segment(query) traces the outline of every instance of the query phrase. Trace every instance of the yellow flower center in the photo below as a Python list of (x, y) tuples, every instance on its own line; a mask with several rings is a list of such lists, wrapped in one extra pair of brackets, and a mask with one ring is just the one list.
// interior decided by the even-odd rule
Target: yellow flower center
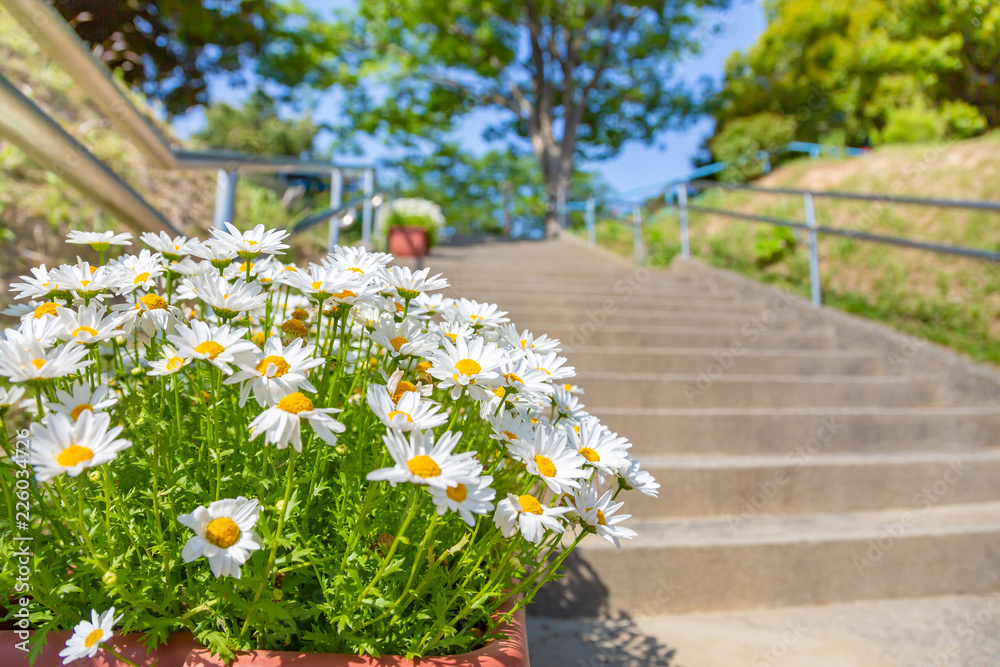
[(94, 454), (92, 450), (88, 448), (73, 444), (61, 452), (56, 459), (59, 464), (64, 467), (73, 467), (85, 461), (92, 459)]
[(300, 392), (295, 392), (286, 396), (279, 401), (277, 407), (282, 410), (293, 414), (297, 414), (304, 411), (309, 411), (313, 409), (313, 404), (311, 400)]
[(528, 340), (524, 339), (520, 340), (520, 342), (522, 349), (525, 349), (527, 341)]
[(86, 333), (92, 336), (95, 336), (99, 333), (94, 329), (87, 326), (80, 326), (74, 330), (71, 334), (74, 337), (79, 337), (79, 333)]
[(412, 418), (408, 413), (401, 411), (393, 411), (388, 414), (388, 419), (391, 421), (394, 417), (398, 415), (402, 415), (406, 417), (407, 422), (411, 423), (413, 422)]
[(540, 474), (547, 477), (553, 477), (556, 473), (556, 469), (552, 461), (548, 457), (541, 455), (535, 455), (534, 461)]
[(280, 377), (287, 373), (290, 369), (290, 365), (283, 357), (275, 355), (270, 355), (262, 359), (255, 369), (260, 373), (265, 374), (270, 364), (275, 366), (275, 370), (272, 377)]
[(402, 336), (397, 336), (390, 340), (390, 343), (394, 349), (398, 352), (403, 345), (409, 343), (408, 339)]
[(46, 360), (41, 358), (36, 358), (31, 362), (34, 367), (39, 370), (46, 364)]
[(147, 281), (150, 276), (150, 272), (143, 272), (138, 274), (134, 280), (134, 284), (137, 285), (141, 284)]
[(311, 287), (315, 290), (317, 290), (321, 289), (322, 285), (322, 281), (315, 281), (311, 283)]
[(331, 297), (335, 299), (344, 299), (357, 296), (353, 291), (345, 289), (343, 291), (331, 294)]
[(500, 398), (504, 398), (506, 393), (506, 390), (502, 387), (497, 387), (493, 392), (496, 396)]
[(359, 273), (363, 275), (364, 271), (359, 268), (355, 267), (351, 267), (346, 269), (348, 271)]
[(605, 516), (602, 510), (598, 509), (597, 512), (597, 516), (599, 525), (607, 525)]
[(564, 389), (567, 391), (572, 391), (572, 385), (567, 383), (567, 384), (564, 385)]
[(211, 360), (217, 359), (217, 356), (223, 352), (225, 348), (215, 341), (206, 341), (199, 344), (195, 349), (196, 352), (200, 354), (207, 354)]
[(421, 362), (417, 364), (416, 369), (421, 372), (427, 372), (433, 365), (429, 362)]
[(258, 242), (254, 240), (246, 240), (246, 243), (248, 243), (248, 245), (253, 246), (258, 244)]
[(402, 379), (397, 385), (395, 390), (392, 395), (392, 400), (397, 403), (402, 397), (404, 393), (417, 391), (415, 385)]
[(501, 432), (504, 436), (511, 440), (516, 440), (517, 436), (512, 432), (508, 430), (505, 430)]
[(579, 452), (587, 461), (592, 463), (600, 460), (599, 454), (593, 449), (589, 447), (582, 447)]
[(535, 367), (539, 370), (540, 370), (544, 371), (547, 375), (551, 375), (551, 373), (546, 369), (539, 366), (540, 367)]
[(149, 310), (166, 309), (167, 303), (165, 299), (155, 294), (149, 294), (139, 298), (139, 301)]
[(167, 362), (165, 368), (171, 371), (175, 370), (183, 366), (183, 359), (177, 356), (172, 356)]
[(482, 369), (481, 365), (473, 359), (462, 359), (455, 364), (455, 368), (464, 375), (471, 376), (479, 373)]
[(512, 371), (511, 373), (507, 373), (503, 375), (509, 384), (513, 384), (514, 382), (518, 382), (523, 384), (523, 379), (514, 373)]
[(532, 495), (528, 494), (518, 496), (518, 501), (521, 507), (521, 511), (538, 515), (542, 515), (543, 511), (539, 500)]
[(239, 272), (245, 274), (248, 269), (248, 264), (251, 271), (255, 265), (254, 263), (247, 260), (240, 265), (238, 269)]
[(206, 528), (205, 533), (205, 539), (212, 544), (220, 548), (227, 549), (237, 542), (241, 536), (241, 532), (238, 525), (230, 517), (219, 517), (211, 521)]
[(444, 333), (445, 337), (449, 339), (452, 343), (455, 343), (457, 339), (457, 334), (453, 333)]
[(467, 488), (464, 484), (460, 483), (455, 486), (446, 488), (446, 493), (449, 498), (456, 502), (463, 502), (468, 496)]
[(303, 321), (309, 318), (309, 312), (302, 308), (295, 308), (292, 312), (291, 317), (298, 320)]
[[(403, 305), (398, 302), (394, 304), (395, 310), (400, 313), (405, 311), (405, 309)], [(454, 338), (451, 339), (454, 341)]]
[(281, 327), (282, 332), (287, 334), (296, 336), (302, 338), (306, 338), (308, 335), (308, 330), (304, 323), (300, 320), (293, 318), (286, 321)]
[(104, 632), (102, 628), (97, 628), (90, 632), (85, 639), (84, 644), (86, 648), (91, 648), (98, 642), (103, 638)]
[(33, 314), (36, 319), (40, 319), (46, 315), (56, 315), (58, 305), (54, 302), (47, 302), (39, 306), (35, 309)]
[(438, 477), (441, 473), (440, 467), (430, 456), (424, 455), (418, 455), (409, 460), (407, 465), (412, 475), (424, 478)]
[(93, 406), (88, 403), (84, 403), (75, 407), (71, 412), (70, 416), (74, 421), (78, 419), (83, 411), (88, 410), (93, 412)]

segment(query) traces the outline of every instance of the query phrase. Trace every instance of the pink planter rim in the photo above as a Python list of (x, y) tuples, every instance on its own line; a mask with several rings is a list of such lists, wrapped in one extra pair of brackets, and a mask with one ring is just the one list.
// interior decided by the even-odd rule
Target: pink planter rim
[[(496, 640), (476, 651), (452, 656), (420, 658), (409, 660), (399, 656), (385, 656), (378, 658), (360, 655), (256, 650), (239, 653), (230, 667), (515, 667), (529, 667), (529, 660), (524, 608), (516, 611), (510, 622), (502, 625), (497, 629), (507, 634), (507, 639)], [(150, 655), (140, 640), (140, 633), (114, 636), (107, 644), (140, 667), (175, 667), (224, 667), (224, 661), (196, 643), (190, 632), (172, 633), (166, 643)], [(27, 653), (16, 648), (15, 644), (20, 641), (15, 631), (0, 631), (0, 665), (7, 667), (28, 666)], [(46, 645), (35, 662), (35, 667), (56, 667), (62, 664), (58, 654), (72, 633), (65, 631), (48, 634)], [(71, 663), (66, 667), (128, 667), (126, 663), (101, 650), (92, 660), (82, 659)], [(509, 602), (499, 609), (501, 613), (512, 608), (514, 602)]]

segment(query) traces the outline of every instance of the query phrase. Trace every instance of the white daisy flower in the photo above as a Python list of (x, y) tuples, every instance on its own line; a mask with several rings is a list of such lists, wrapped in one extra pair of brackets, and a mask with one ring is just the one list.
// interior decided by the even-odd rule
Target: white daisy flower
[(506, 498), (498, 502), (493, 521), (505, 538), (509, 538), (519, 529), (524, 538), (534, 544), (542, 543), (545, 529), (561, 533), (565, 530), (559, 519), (563, 514), (571, 511), (571, 507), (550, 507), (542, 505), (536, 496), (528, 494), (518, 496), (508, 493)]
[(67, 341), (74, 341), (82, 345), (89, 345), (108, 340), (122, 334), (121, 326), (125, 318), (119, 313), (108, 314), (106, 307), (97, 303), (82, 306), (75, 310), (69, 308), (59, 307), (57, 311), (57, 316), (65, 332), (59, 337)]
[(188, 325), (177, 325), (175, 334), (166, 336), (168, 340), (175, 345), (180, 356), (208, 361), (227, 375), (233, 373), (230, 364), (248, 363), (253, 360), (254, 343), (242, 337), (248, 332), (245, 328), (231, 329), (229, 325), (215, 327), (195, 319)]
[(454, 308), (453, 304), (454, 300), (439, 293), (433, 294), (429, 294), (422, 292), (416, 298), (410, 305), (410, 314), (421, 319), (427, 319), (443, 311), (448, 308)]
[(229, 245), (220, 243), (213, 239), (205, 242), (193, 240), (189, 248), (190, 254), (194, 256), (208, 261), (211, 265), (217, 269), (223, 269), (229, 266), (237, 256), (235, 249)]
[(363, 291), (364, 284), (364, 278), (350, 272), (345, 272), (338, 269), (313, 264), (307, 269), (298, 271), (287, 274), (283, 279), (286, 284), (298, 290), (311, 299), (317, 302), (323, 302), (336, 295), (342, 298), (356, 297), (359, 292)]
[(553, 387), (548, 382), (549, 376), (543, 371), (535, 367), (525, 357), (516, 362), (509, 360), (501, 368), (502, 385), (536, 401), (545, 400), (553, 391)]
[(424, 357), (437, 350), (437, 344), (433, 336), (422, 331), (420, 325), (408, 319), (398, 322), (392, 317), (387, 316), (379, 319), (374, 325), (374, 330), (370, 332), (369, 337), (392, 356), (409, 356)]
[(546, 373), (549, 379), (553, 382), (576, 376), (575, 367), (565, 366), (567, 359), (560, 356), (556, 353), (537, 354), (529, 351), (527, 357), (532, 366)]
[(552, 402), (558, 415), (573, 420), (577, 420), (587, 416), (584, 406), (580, 401), (578, 396), (565, 390), (562, 385), (556, 386), (552, 395)]
[(74, 628), (73, 633), (66, 643), (64, 648), (58, 654), (63, 660), (62, 665), (84, 658), (93, 659), (101, 648), (101, 644), (113, 637), (113, 627), (120, 621), (123, 616), (114, 617), (115, 607), (113, 606), (99, 616), (95, 610), (91, 609), (91, 618), (89, 622), (85, 620), (79, 622)]
[(294, 392), (282, 398), (276, 405), (265, 410), (249, 424), (251, 442), (263, 433), (265, 445), (274, 444), (280, 449), (285, 449), (290, 443), (297, 452), (302, 452), (301, 435), (301, 420), (307, 420), (315, 433), (329, 445), (335, 445), (337, 441), (336, 433), (343, 433), (347, 427), (329, 415), (341, 412), (338, 408), (314, 408), (312, 401), (300, 392)]
[(580, 454), (568, 446), (564, 432), (543, 426), (537, 426), (533, 440), (527, 441), (520, 440), (511, 446), (510, 450), (513, 456), (526, 464), (526, 469), (529, 474), (540, 476), (550, 490), (555, 494), (566, 493), (580, 486), (577, 480), (589, 477), (589, 473), (583, 469), (586, 459)]
[(157, 253), (152, 253), (147, 249), (142, 249), (139, 255), (127, 255), (113, 261), (109, 264), (118, 287), (117, 294), (122, 295), (138, 289), (152, 289), (156, 287), (158, 277), (163, 274), (164, 268), (161, 263), (161, 255)]
[(50, 273), (50, 278), (60, 285), (60, 289), (72, 290), (79, 298), (86, 299), (103, 298), (103, 293), (115, 287), (116, 282), (113, 272), (104, 266), (92, 266), (87, 262), (81, 260), (75, 265), (62, 265)]
[(512, 323), (504, 325), (499, 328), (499, 340), (502, 346), (525, 353), (529, 351), (542, 355), (560, 351), (560, 339), (551, 338), (545, 334), (535, 336), (530, 330), (526, 329), (519, 331), (516, 325)]
[(47, 301), (40, 304), (32, 310), (23, 314), (20, 319), (24, 322), (32, 319), (37, 320), (42, 320), (50, 317), (54, 317), (58, 315), (58, 309), (61, 305), (54, 301)]
[(216, 578), (225, 577), (241, 578), (241, 568), (252, 552), (262, 548), (259, 536), (253, 530), (259, 515), (258, 501), (240, 496), (234, 499), (214, 500), (208, 507), (199, 506), (191, 514), (182, 514), (177, 517), (178, 522), (194, 531), (196, 535), (185, 542), (181, 556), (186, 564), (202, 557), (207, 558), (212, 572)]
[(67, 332), (63, 321), (58, 317), (45, 317), (38, 319), (29, 316), (21, 321), (17, 329), (9, 329), (4, 332), (5, 339), (12, 341), (31, 341), (38, 342), (44, 349), (56, 345), (58, 340), (66, 336)]
[(96, 413), (84, 410), (75, 422), (67, 415), (55, 413), (48, 416), (44, 425), (35, 421), (31, 426), (30, 461), (34, 469), (37, 482), (42, 483), (64, 473), (74, 478), (84, 470), (113, 460), (117, 454), (132, 445), (131, 441), (117, 437), (124, 429), (120, 426), (110, 427), (110, 415), (102, 412)]
[(0, 375), (7, 377), (12, 382), (28, 382), (49, 380), (73, 374), (85, 368), (92, 362), (85, 359), (88, 352), (86, 347), (78, 345), (63, 345), (47, 351), (40, 342), (33, 340), (0, 340)]
[(18, 386), (14, 386), (9, 388), (4, 387), (0, 387), (0, 416), (2, 416), (11, 408), (16, 406), (25, 396), (25, 391), (23, 387)]
[(32, 276), (19, 276), (23, 282), (10, 283), (10, 289), (17, 293), (15, 299), (27, 298), (32, 299), (46, 299), (53, 293), (62, 289), (53, 278), (50, 272), (44, 264), (30, 269)]
[(453, 321), (447, 321), (439, 323), (433, 324), (432, 329), (442, 340), (446, 339), (455, 345), (459, 338), (469, 339), (475, 336), (475, 332), (470, 325), (461, 322)]
[(625, 462), (619, 467), (618, 472), (620, 483), (623, 488), (627, 490), (636, 490), (643, 494), (654, 498), (658, 497), (658, 490), (661, 486), (648, 471), (642, 469), (639, 461), (628, 456)]
[(182, 280), (183, 291), (178, 291), (181, 298), (189, 298), (191, 294), (208, 304), (219, 318), (231, 319), (242, 313), (263, 308), (267, 298), (267, 294), (258, 283), (247, 283), (241, 278), (231, 285), (224, 276), (199, 275)]
[(588, 415), (580, 420), (579, 424), (566, 430), (569, 446), (575, 450), (586, 459), (587, 465), (596, 469), (599, 473), (599, 480), (602, 484), (607, 476), (618, 474), (616, 470), (625, 463), (631, 443), (625, 438), (613, 433), (595, 417)]
[(409, 436), (391, 429), (382, 437), (395, 464), (393, 467), (377, 469), (367, 474), (368, 481), (388, 481), (394, 486), (398, 483), (407, 482), (432, 486), (443, 489), (462, 483), (469, 484), (474, 482), (479, 465), (474, 458), (474, 452), (452, 453), (463, 433), (447, 431), (439, 436), (436, 443), (432, 432), (410, 431)]
[(440, 273), (428, 278), (430, 268), (424, 268), (413, 273), (409, 267), (400, 266), (384, 267), (381, 275), (385, 282), (403, 299), (409, 301), (426, 292), (445, 288), (449, 285), (446, 279), (442, 278)]
[(106, 251), (111, 245), (130, 246), (133, 236), (129, 233), (119, 233), (117, 234), (112, 231), (96, 232), (92, 232), (73, 230), (67, 234), (66, 242), (71, 244), (90, 245), (95, 251)]
[(143, 232), (140, 237), (141, 241), (148, 246), (155, 252), (157, 252), (167, 259), (173, 261), (179, 261), (186, 255), (190, 254), (192, 246), (199, 242), (195, 239), (189, 239), (184, 236), (179, 236), (171, 238), (166, 232), (161, 231), (157, 234), (147, 232)]
[(483, 303), (472, 300), (461, 298), (455, 302), (454, 308), (441, 313), (446, 320), (462, 322), (469, 325), (476, 329), (483, 327), (493, 328), (510, 321), (504, 316), (508, 313), (499, 310), (497, 304)]
[(446, 340), (442, 342), (445, 349), (436, 351), (430, 361), (432, 366), (427, 373), (441, 381), (439, 387), (443, 389), (452, 388), (451, 395), (453, 399), (457, 399), (463, 387), (468, 387), (473, 398), (477, 400), (487, 399), (498, 384), (499, 370), (505, 360), (503, 352), (493, 343), (488, 343), (478, 335), (469, 339), (458, 338), (455, 346)]
[(91, 392), (89, 385), (78, 383), (71, 386), (69, 391), (56, 390), (56, 402), (47, 402), (46, 406), (51, 412), (68, 416), (74, 421), (78, 420), (84, 412), (95, 412), (109, 408), (117, 404), (118, 400), (115, 396), (107, 397), (108, 389), (106, 385), (99, 386), (95, 391)]
[(324, 363), (324, 357), (315, 357), (315, 346), (306, 344), (300, 339), (296, 339), (284, 346), (278, 336), (272, 336), (265, 341), (262, 354), (254, 350), (252, 363), (240, 364), (241, 369), (225, 381), (226, 384), (244, 383), (240, 395), (240, 406), (244, 406), (251, 391), (261, 408), (276, 402), (282, 397), (302, 389), (314, 393), (318, 390), (307, 380), (306, 372), (311, 369)]
[(519, 412), (506, 410), (497, 415), (492, 413), (487, 416), (493, 431), (489, 438), (505, 443), (508, 447), (521, 440), (530, 441), (534, 439), (534, 425)]
[(435, 504), (438, 515), (444, 515), (447, 510), (457, 511), (467, 526), (475, 527), (475, 520), (474, 515), (486, 515), (494, 509), (493, 501), (497, 492), (490, 486), (493, 482), (493, 477), (488, 475), (482, 476), (480, 467), (479, 472), (472, 482), (464, 483), (460, 482), (444, 489), (434, 486), (427, 487)]
[(177, 322), (183, 320), (183, 315), (177, 307), (169, 305), (165, 298), (152, 292), (139, 297), (128, 295), (126, 303), (113, 305), (111, 309), (117, 312), (122, 316), (122, 330), (127, 335), (131, 334), (137, 325), (147, 336), (152, 337), (158, 332), (162, 331), (168, 334), (173, 333)]
[(621, 549), (620, 539), (630, 539), (638, 535), (635, 531), (626, 527), (617, 525), (631, 517), (631, 515), (618, 515), (614, 514), (624, 505), (624, 502), (613, 503), (613, 490), (608, 490), (598, 499), (597, 490), (593, 484), (587, 483), (574, 492), (572, 501), (575, 512), (584, 525), (604, 539)]
[(425, 430), (434, 428), (445, 423), (449, 417), (445, 414), (439, 412), (439, 406), (421, 400), (421, 395), (415, 391), (409, 391), (403, 392), (398, 400), (394, 400), (385, 385), (369, 384), (367, 390), (367, 403), (371, 409), (387, 427), (402, 431)]
[(211, 229), (214, 244), (231, 251), (243, 259), (253, 259), (260, 254), (277, 254), (290, 247), (281, 242), (291, 234), (284, 230), (267, 230), (263, 224), (258, 224), (250, 231), (241, 231), (229, 222), (225, 222), (225, 229)]
[(164, 345), (160, 351), (161, 356), (157, 359), (148, 361), (151, 369), (147, 374), (153, 376), (163, 376), (172, 374), (179, 371), (192, 361), (185, 357), (180, 356), (175, 348), (169, 345)]
[(322, 262), (324, 266), (334, 267), (342, 271), (354, 273), (359, 277), (370, 280), (379, 273), (381, 269), (393, 259), (392, 255), (385, 253), (369, 251), (361, 246), (343, 246), (337, 245), (333, 250)]
[(575, 385), (571, 383), (564, 383), (562, 386), (563, 391), (575, 395), (584, 395), (585, 391), (582, 387)]

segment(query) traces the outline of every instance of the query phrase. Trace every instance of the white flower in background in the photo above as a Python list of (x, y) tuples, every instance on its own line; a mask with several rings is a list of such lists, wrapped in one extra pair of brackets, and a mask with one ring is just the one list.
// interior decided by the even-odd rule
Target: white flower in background
[(58, 284), (62, 290), (72, 290), (80, 299), (103, 299), (105, 290), (110, 290), (116, 286), (116, 280), (112, 271), (105, 266), (92, 266), (87, 262), (81, 260), (75, 265), (64, 264), (50, 272), (50, 278)]
[(498, 310), (497, 304), (483, 303), (472, 300), (461, 298), (454, 303), (454, 308), (442, 312), (442, 316), (447, 320), (461, 322), (477, 329), (481, 327), (494, 328), (509, 321), (505, 316), (507, 312)]
[(290, 443), (297, 452), (302, 451), (301, 434), (301, 421), (306, 419), (315, 433), (330, 446), (336, 444), (337, 438), (336, 433), (343, 433), (346, 427), (329, 415), (342, 412), (335, 408), (314, 408), (312, 400), (298, 391), (284, 397), (274, 406), (265, 410), (249, 424), (251, 442), (263, 432), (265, 445), (274, 444), (280, 449), (285, 449)]
[(426, 319), (431, 317), (449, 308), (453, 308), (454, 300), (439, 293), (433, 294), (421, 293), (410, 305), (409, 313), (413, 316)]
[(524, 538), (531, 543), (537, 544), (542, 542), (546, 530), (562, 533), (565, 529), (559, 519), (564, 514), (571, 511), (571, 507), (550, 507), (542, 505), (538, 498), (530, 494), (516, 495), (508, 493), (506, 498), (499, 501), (494, 517), (494, 522), (505, 538), (509, 538), (519, 529)]
[(155, 252), (157, 252), (167, 259), (173, 261), (178, 261), (190, 253), (193, 246), (199, 242), (195, 239), (190, 239), (184, 236), (177, 236), (172, 238), (165, 232), (162, 231), (157, 234), (149, 232), (143, 232), (140, 237), (141, 241), (148, 246)]
[(407, 482), (432, 486), (443, 489), (462, 483), (473, 483), (480, 467), (471, 451), (452, 454), (463, 433), (447, 431), (439, 436), (436, 443), (432, 432), (411, 431), (408, 436), (391, 429), (382, 437), (395, 464), (391, 467), (375, 470), (367, 474), (368, 481), (388, 481), (394, 486), (398, 483)]
[(599, 499), (597, 488), (589, 483), (584, 485), (573, 494), (573, 507), (582, 522), (601, 537), (621, 549), (620, 539), (632, 539), (638, 534), (634, 531), (619, 524), (632, 516), (615, 514), (624, 504), (624, 502), (613, 503), (613, 490), (608, 490)]
[(157, 253), (152, 253), (147, 249), (143, 249), (139, 255), (127, 255), (112, 261), (109, 265), (118, 287), (117, 294), (120, 295), (129, 293), (138, 289), (152, 289), (156, 287), (157, 280), (164, 270), (161, 261), (161, 256)]
[(395, 402), (385, 385), (369, 384), (367, 390), (367, 403), (371, 409), (387, 427), (402, 431), (425, 430), (434, 428), (445, 423), (448, 418), (446, 414), (439, 412), (439, 406), (422, 400), (421, 395), (415, 391), (409, 391), (402, 393), (399, 399)]
[(520, 440), (533, 441), (535, 426), (526, 418), (516, 411), (505, 410), (498, 415), (490, 414), (486, 417), (491, 425), (493, 431), (490, 438), (503, 442), (509, 447)]
[(530, 363), (536, 368), (546, 373), (549, 379), (554, 382), (576, 376), (575, 367), (565, 366), (567, 359), (555, 353), (537, 354), (533, 352), (528, 352), (527, 357)]
[(333, 252), (322, 260), (322, 265), (327, 268), (334, 268), (342, 272), (349, 272), (369, 283), (374, 278), (379, 277), (381, 269), (394, 258), (389, 253), (371, 252), (360, 246), (338, 246), (334, 248)]
[(203, 557), (207, 558), (212, 572), (216, 578), (225, 577), (241, 578), (241, 568), (253, 551), (261, 549), (260, 537), (253, 530), (259, 515), (258, 501), (241, 497), (214, 501), (207, 507), (199, 506), (191, 514), (182, 514), (177, 517), (178, 522), (194, 531), (196, 535), (188, 539), (182, 550), (182, 558), (186, 564)]
[(192, 361), (188, 358), (180, 356), (175, 348), (169, 345), (164, 345), (160, 350), (161, 357), (149, 361), (149, 365), (151, 369), (147, 374), (154, 376), (163, 376), (172, 374), (179, 371)]
[(499, 326), (499, 341), (501, 345), (510, 349), (524, 354), (530, 351), (542, 355), (560, 351), (561, 340), (542, 334), (537, 336), (527, 329), (519, 331), (516, 325), (512, 323)]
[(569, 445), (587, 460), (587, 465), (599, 471), (599, 480), (602, 484), (607, 476), (617, 474), (617, 469), (625, 463), (631, 443), (625, 438), (613, 433), (595, 417), (587, 415), (580, 420), (579, 424), (566, 430)]
[(15, 299), (27, 298), (32, 299), (45, 299), (53, 292), (62, 289), (52, 277), (51, 273), (44, 264), (30, 269), (32, 276), (19, 276), (23, 282), (10, 283), (10, 289), (17, 293)]
[(232, 374), (230, 364), (248, 363), (253, 359), (252, 352), (256, 349), (255, 344), (243, 337), (247, 332), (246, 328), (231, 329), (229, 325), (211, 326), (199, 320), (194, 320), (188, 325), (177, 325), (175, 334), (167, 336), (168, 340), (175, 345), (179, 354), (192, 359), (205, 360), (219, 368), (226, 375)]
[(152, 292), (139, 297), (130, 294), (125, 304), (117, 304), (111, 307), (122, 316), (121, 326), (124, 333), (131, 334), (137, 325), (141, 328), (146, 335), (152, 337), (159, 331), (170, 333), (174, 331), (176, 323), (182, 319), (182, 315), (179, 309), (169, 305), (165, 298)]
[(390, 356), (407, 356), (424, 357), (437, 350), (437, 342), (433, 336), (422, 331), (421, 325), (409, 319), (405, 319), (401, 322), (396, 322), (394, 318), (387, 316), (381, 318), (374, 324), (374, 328), (369, 335), (372, 340), (384, 349)]
[(171, 261), (167, 264), (167, 268), (171, 271), (180, 275), (191, 276), (199, 274), (212, 272), (217, 274), (218, 270), (205, 260), (197, 261), (189, 257), (176, 261)]
[(382, 276), (386, 283), (404, 300), (411, 300), (423, 293), (448, 287), (448, 281), (442, 278), (440, 273), (428, 278), (430, 269), (426, 268), (413, 272), (407, 267), (401, 266), (384, 267)]
[(58, 653), (63, 665), (84, 658), (93, 659), (100, 648), (100, 645), (113, 637), (113, 627), (120, 621), (123, 616), (114, 617), (115, 607), (113, 606), (99, 616), (95, 610), (91, 609), (91, 618), (89, 622), (85, 620), (79, 622), (74, 628), (73, 633), (67, 641), (64, 648)]
[(12, 382), (27, 382), (49, 380), (76, 373), (93, 362), (84, 359), (88, 352), (86, 347), (74, 344), (63, 345), (47, 351), (37, 340), (0, 340), (0, 375), (7, 377)]
[(493, 510), (493, 501), (497, 492), (490, 486), (493, 482), (493, 477), (488, 475), (481, 476), (481, 465), (472, 482), (464, 483), (460, 482), (445, 489), (434, 486), (429, 487), (429, 491), (435, 504), (438, 515), (443, 515), (448, 510), (456, 511), (470, 528), (475, 526), (475, 515), (486, 515)]
[(244, 383), (240, 395), (240, 407), (244, 405), (251, 391), (259, 405), (263, 407), (279, 401), (282, 397), (302, 389), (314, 393), (318, 390), (307, 380), (307, 371), (324, 363), (323, 357), (316, 357), (314, 345), (305, 345), (301, 339), (297, 339), (284, 346), (278, 336), (272, 336), (265, 341), (262, 354), (254, 350), (252, 361), (240, 365), (240, 370), (231, 377), (226, 379), (225, 384)]
[(86, 412), (95, 412), (107, 409), (117, 404), (118, 399), (113, 396), (107, 399), (108, 389), (106, 385), (99, 386), (93, 393), (87, 385), (78, 383), (71, 386), (69, 391), (57, 390), (55, 402), (47, 402), (46, 406), (50, 412), (67, 416), (76, 422)]
[(23, 387), (18, 386), (14, 386), (9, 388), (4, 387), (0, 387), (0, 417), (11, 408), (16, 406), (25, 396), (25, 391)]
[(521, 358), (518, 362), (508, 361), (501, 367), (501, 379), (504, 386), (526, 396), (529, 400), (538, 401), (544, 400), (553, 392), (553, 388), (548, 382), (549, 376), (543, 371), (534, 367), (527, 359)]
[(307, 269), (295, 271), (285, 276), (283, 280), (286, 284), (298, 290), (311, 299), (317, 302), (325, 301), (336, 295), (343, 298), (355, 297), (364, 290), (365, 283), (364, 278), (350, 272), (345, 272), (335, 268), (330, 268), (315, 264), (311, 264)]
[(561, 387), (564, 392), (575, 395), (584, 395), (585, 391), (582, 387), (575, 385), (571, 383), (564, 383)]
[(566, 493), (580, 486), (577, 480), (587, 478), (590, 474), (582, 468), (587, 459), (568, 446), (564, 432), (543, 426), (538, 426), (535, 431), (535, 438), (529, 441), (520, 440), (511, 446), (510, 450), (512, 455), (526, 464), (526, 469), (529, 474), (540, 476), (550, 490), (555, 494)]
[(475, 336), (470, 339), (458, 338), (455, 346), (447, 340), (443, 341), (444, 350), (437, 350), (430, 360), (432, 366), (427, 373), (440, 380), (439, 388), (446, 389), (450, 387), (452, 399), (457, 399), (463, 387), (468, 387), (473, 398), (480, 400), (488, 398), (497, 385), (498, 371), (504, 361), (504, 355), (494, 343), (486, 343), (480, 336)]
[(263, 224), (258, 224), (250, 231), (242, 231), (227, 221), (224, 229), (213, 228), (211, 232), (214, 238), (211, 242), (225, 249), (233, 252), (243, 259), (253, 259), (260, 254), (276, 254), (290, 247), (281, 242), (291, 234), (284, 230), (267, 230)]
[(198, 275), (193, 277), (184, 279), (182, 283), (185, 289), (185, 293), (196, 296), (210, 306), (219, 318), (232, 318), (244, 312), (253, 311), (263, 308), (268, 295), (262, 292), (262, 286), (257, 283), (247, 283), (241, 278), (231, 285), (224, 276)]
[(122, 334), (121, 326), (125, 318), (119, 313), (108, 314), (107, 307), (92, 302), (89, 306), (82, 306), (75, 310), (61, 307), (57, 308), (57, 316), (64, 332), (61, 336), (64, 340), (73, 341), (82, 345), (94, 344), (104, 341)]
[(465, 339), (473, 338), (476, 334), (470, 325), (461, 322), (453, 321), (447, 321), (439, 323), (432, 323), (432, 329), (442, 340), (446, 339), (455, 345), (460, 338)]
[(29, 312), (24, 313), (21, 317), (22, 323), (31, 319), (38, 320), (42, 320), (51, 317), (55, 317), (60, 306), (58, 302), (51, 301), (41, 303), (35, 308)]
[(565, 390), (562, 385), (556, 386), (552, 395), (552, 401), (558, 414), (565, 418), (576, 420), (582, 418), (587, 415), (582, 404), (577, 396)]
[(54, 346), (60, 338), (67, 334), (63, 320), (58, 317), (44, 317), (38, 320), (30, 316), (22, 320), (17, 329), (9, 329), (4, 332), (6, 340), (15, 341), (38, 342), (44, 349)]
[(35, 421), (31, 426), (31, 441), (29, 459), (33, 467), (37, 482), (42, 483), (64, 473), (74, 478), (85, 470), (113, 460), (117, 454), (132, 445), (131, 441), (117, 437), (124, 429), (120, 426), (110, 427), (110, 417), (107, 413), (84, 410), (75, 421), (66, 415), (55, 413), (48, 416), (44, 425)]
[(654, 498), (658, 497), (658, 490), (661, 486), (648, 471), (642, 469), (639, 461), (629, 456), (624, 463), (619, 467), (618, 472), (621, 486), (628, 490), (636, 490), (643, 494)]
[(378, 209), (377, 218), (378, 229), (385, 229), (389, 218), (396, 214), (409, 218), (422, 218), (438, 229), (445, 225), (445, 219), (441, 207), (436, 203), (420, 198), (399, 198), (388, 202)]
[(90, 245), (95, 251), (103, 251), (108, 249), (111, 245), (126, 246), (130, 246), (133, 236), (129, 233), (119, 233), (117, 234), (112, 231), (96, 232), (92, 232), (73, 230), (68, 233), (66, 241), (71, 244)]
[(199, 242), (193, 241), (189, 247), (190, 254), (207, 261), (216, 269), (223, 269), (229, 266), (237, 256), (235, 249), (229, 245), (219, 243), (214, 239), (203, 242)]

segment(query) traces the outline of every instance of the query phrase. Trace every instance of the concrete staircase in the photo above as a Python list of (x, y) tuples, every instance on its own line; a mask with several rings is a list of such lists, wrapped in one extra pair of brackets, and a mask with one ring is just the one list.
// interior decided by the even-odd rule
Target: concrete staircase
[(669, 270), (644, 270), (567, 238), (556, 242), (497, 242), (438, 248), (424, 263), (445, 273), (453, 285), (448, 294), (497, 302), (519, 326), (561, 338), (586, 392), (581, 401), (611, 428), (632, 439), (634, 452), (662, 483), (659, 500), (629, 493), (630, 525), (640, 534), (619, 553), (600, 538), (585, 539), (566, 579), (541, 596), (536, 610), (554, 617), (626, 613), (634, 617), (965, 594), (988, 594), (1000, 587), (1000, 375), (944, 351), (842, 314), (812, 308), (808, 303), (696, 262), (678, 262)]

